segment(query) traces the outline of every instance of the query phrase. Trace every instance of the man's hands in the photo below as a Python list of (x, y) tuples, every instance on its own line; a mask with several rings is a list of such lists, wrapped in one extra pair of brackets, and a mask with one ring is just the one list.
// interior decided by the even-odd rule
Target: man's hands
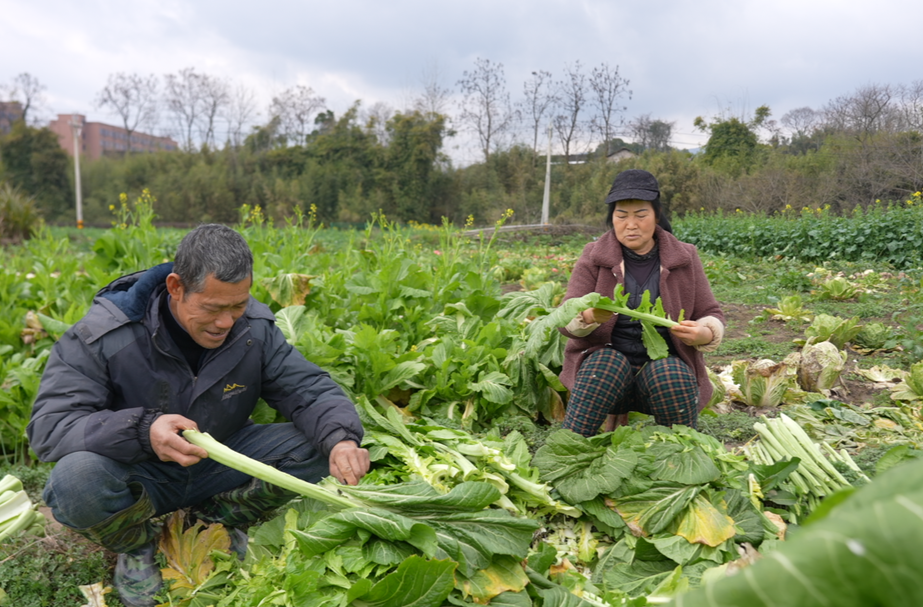
[(356, 486), (369, 469), (370, 463), (368, 449), (360, 448), (353, 440), (345, 440), (335, 445), (329, 454), (329, 463), (330, 473), (342, 483)]
[[(182, 437), (181, 432), (187, 429), (199, 429), (194, 421), (177, 414), (165, 414), (156, 419), (150, 430), (151, 445), (158, 458), (165, 462), (173, 461), (185, 467), (193, 465), (207, 457), (207, 452), (202, 448), (192, 444)], [(329, 454), (329, 463), (330, 473), (342, 483), (356, 486), (359, 481), (369, 470), (370, 462), (368, 450), (360, 447), (352, 440), (346, 440), (335, 445)]]
[(207, 457), (207, 452), (202, 448), (188, 442), (180, 433), (187, 429), (198, 429), (196, 422), (177, 414), (165, 414), (155, 420), (150, 429), (150, 444), (155, 453), (160, 460), (166, 462), (175, 462), (185, 467), (198, 463), (202, 459)]

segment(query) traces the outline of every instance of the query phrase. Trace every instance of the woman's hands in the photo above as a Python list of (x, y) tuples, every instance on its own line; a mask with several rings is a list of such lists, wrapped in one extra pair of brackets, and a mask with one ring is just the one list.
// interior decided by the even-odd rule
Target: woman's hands
[[(712, 342), (714, 338), (714, 334), (710, 328), (695, 321), (689, 320), (685, 320), (670, 329), (670, 330), (681, 342), (688, 346), (699, 346), (708, 344)], [(595, 308), (591, 308), (584, 310), (581, 314), (582, 320), (587, 324), (597, 323), (601, 324), (606, 322), (613, 316), (613, 312)]]
[(590, 308), (585, 310), (581, 313), (583, 321), (587, 324), (599, 323), (600, 324), (607, 322), (614, 314), (613, 312), (595, 308)]
[(692, 320), (685, 320), (669, 330), (683, 343), (688, 346), (696, 346), (705, 345), (711, 342), (715, 338), (711, 329)]

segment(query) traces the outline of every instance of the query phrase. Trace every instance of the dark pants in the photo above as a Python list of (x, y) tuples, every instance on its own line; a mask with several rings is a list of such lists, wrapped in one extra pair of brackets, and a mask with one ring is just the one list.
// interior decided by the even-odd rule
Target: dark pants
[[(193, 466), (183, 467), (173, 462), (150, 460), (135, 464), (125, 464), (91, 452), (75, 452), (64, 457), (53, 468), (43, 496), (57, 521), (84, 534), (114, 551), (121, 552), (134, 548), (131, 544), (146, 541), (148, 532), (130, 534), (130, 540), (120, 533), (120, 527), (143, 525), (148, 518), (188, 507), (199, 507), (221, 519), (222, 512), (234, 519), (227, 524), (239, 524), (259, 514), (247, 506), (242, 516), (240, 502), (256, 500), (267, 506), (283, 504), (295, 495), (271, 486), (267, 487), (245, 474), (206, 458)], [(329, 474), (329, 461), (311, 446), (300, 431), (289, 424), (249, 425), (224, 442), (230, 448), (309, 482), (316, 482)], [(234, 503), (229, 505), (218, 498), (230, 495)]]
[(586, 436), (595, 436), (608, 414), (620, 414), (637, 411), (654, 416), (657, 423), (666, 426), (681, 424), (694, 428), (697, 420), (698, 387), (693, 372), (680, 358), (672, 357), (651, 361), (640, 367), (633, 367), (623, 354), (611, 348), (603, 348), (589, 355), (578, 370), (568, 404), (563, 427)]

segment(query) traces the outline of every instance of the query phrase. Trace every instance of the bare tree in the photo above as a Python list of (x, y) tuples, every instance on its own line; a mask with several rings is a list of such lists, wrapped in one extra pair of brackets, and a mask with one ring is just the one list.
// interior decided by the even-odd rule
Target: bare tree
[(127, 134), (127, 153), (131, 153), (133, 134), (140, 129), (153, 129), (157, 121), (159, 81), (155, 75), (144, 76), (137, 74), (119, 73), (109, 75), (107, 84), (98, 94), (95, 102), (96, 108), (104, 108), (119, 116), (123, 127)]
[(24, 122), (30, 123), (29, 118), (31, 110), (33, 116), (32, 123), (36, 122), (36, 116), (37, 110), (43, 107), (45, 102), (44, 92), (47, 88), (39, 82), (38, 79), (27, 72), (23, 72), (14, 77), (12, 84), (8, 89), (7, 93), (10, 99), (15, 101), (19, 101), (22, 107), (22, 118)]
[(782, 126), (788, 129), (790, 136), (802, 137), (808, 135), (813, 128), (818, 122), (820, 118), (819, 113), (809, 107), (805, 106), (791, 110), (782, 116), (780, 120)]
[(510, 131), (515, 124), (517, 114), (512, 107), (509, 94), (506, 89), (506, 82), (502, 63), (493, 63), (488, 59), (477, 58), (473, 71), (464, 71), (462, 79), (457, 82), (463, 96), (460, 105), (460, 122), (466, 125), (477, 134), (486, 164), (489, 160), (491, 151), (497, 149), (503, 135)]
[(869, 85), (858, 88), (852, 95), (839, 97), (825, 105), (824, 112), (826, 125), (834, 130), (848, 132), (863, 140), (880, 131), (895, 131), (900, 129), (900, 115), (896, 106), (894, 90), (888, 85)]
[(637, 118), (629, 122), (629, 130), (635, 143), (639, 144), (644, 150), (653, 150), (661, 152), (669, 151), (670, 147), (670, 143), (675, 122), (669, 122), (661, 120), (652, 120), (649, 113)]
[(413, 101), (413, 108), (424, 114), (438, 114), (446, 117), (451, 91), (442, 85), (442, 73), (437, 62), (433, 62), (422, 71), (421, 82), (423, 86), (423, 92)]
[(203, 76), (195, 72), (193, 67), (181, 69), (177, 74), (166, 74), (165, 101), (168, 109), (178, 127), (183, 146), (188, 150), (195, 149), (194, 132), (204, 110), (203, 90), (201, 84)]
[(286, 89), (272, 99), (269, 109), (270, 116), (279, 118), (280, 132), (287, 142), (292, 142), (298, 145), (304, 145), (306, 138), (313, 130), (317, 115), (326, 108), (326, 100), (315, 93), (312, 88), (302, 85), (297, 86)]
[(533, 133), (533, 154), (538, 155), (538, 144), (539, 132), (541, 131), (546, 113), (555, 106), (555, 98), (551, 72), (542, 70), (532, 72), (532, 77), (525, 82), (523, 87), (524, 99), (519, 105), (522, 113), (529, 118)]
[(579, 59), (574, 65), (565, 67), (565, 79), (556, 83), (557, 113), (553, 121), (553, 126), (563, 147), (566, 161), (569, 164), (573, 146), (578, 142), (583, 134), (584, 125), (580, 117), (587, 103), (587, 88), (586, 75), (582, 73)]
[(389, 133), (387, 127), (387, 123), (395, 114), (394, 110), (391, 106), (384, 102), (379, 101), (371, 105), (368, 109), (363, 112), (363, 120), (365, 131), (375, 137), (381, 145), (387, 145), (389, 140)]
[(904, 129), (909, 130), (923, 131), (923, 80), (917, 80), (908, 85), (899, 86), (900, 108)]
[(202, 142), (214, 149), (218, 118), (222, 117), (230, 100), (230, 87), (226, 80), (206, 74), (202, 74), (199, 79), (201, 109), (198, 128)]
[(600, 136), (605, 144), (605, 153), (608, 157), (610, 140), (614, 135), (614, 128), (616, 124), (616, 116), (626, 110), (626, 106), (621, 105), (622, 98), (631, 99), (632, 91), (628, 89), (629, 80), (621, 77), (618, 70), (618, 65), (611, 69), (605, 61), (598, 67), (593, 68), (589, 80), (591, 95), (591, 102), (597, 111), (591, 123), (594, 129)]
[(224, 117), (228, 125), (228, 139), (233, 147), (239, 147), (243, 144), (245, 126), (252, 124), (259, 114), (257, 107), (255, 92), (248, 86), (241, 84), (236, 84), (230, 91), (227, 105), (224, 110)]

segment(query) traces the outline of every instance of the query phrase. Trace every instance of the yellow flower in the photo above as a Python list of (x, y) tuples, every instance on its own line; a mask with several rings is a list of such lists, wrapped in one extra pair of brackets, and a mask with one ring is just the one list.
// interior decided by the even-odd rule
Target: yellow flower
[(116, 210), (115, 209), (115, 205), (111, 204), (109, 206), (109, 210), (112, 211)]

